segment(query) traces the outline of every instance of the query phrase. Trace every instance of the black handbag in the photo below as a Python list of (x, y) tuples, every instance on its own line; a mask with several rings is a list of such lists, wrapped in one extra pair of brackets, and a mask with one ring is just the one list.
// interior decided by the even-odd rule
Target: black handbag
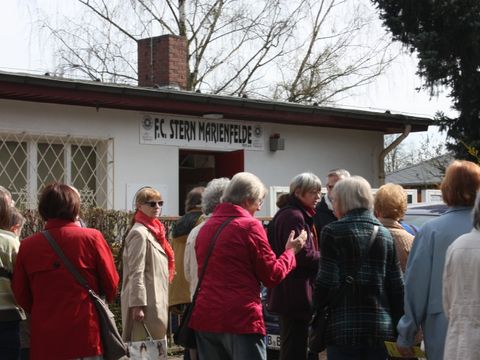
[(208, 262), (214, 246), (218, 236), (224, 227), (236, 217), (231, 217), (224, 221), (221, 225), (217, 230), (214, 236), (210, 242), (208, 250), (195, 292), (192, 298), (192, 302), (187, 305), (182, 315), (180, 323), (178, 327), (175, 331), (173, 335), (174, 343), (185, 348), (195, 349), (196, 347), (195, 331), (188, 326), (190, 321), (196, 299), (201, 283), (203, 279)]
[(107, 304), (91, 289), (86, 281), (65, 255), (60, 247), (47, 230), (42, 232), (51, 246), (63, 262), (65, 266), (72, 274), (77, 281), (87, 290), (92, 301), (96, 309), (98, 316), (100, 328), (100, 336), (103, 347), (103, 358), (107, 360), (116, 360), (121, 359), (127, 355), (127, 347), (118, 331), (115, 321), (114, 315), (110, 310)]
[[(316, 309), (309, 324), (308, 337), (308, 347), (310, 352), (315, 353), (320, 353), (326, 349), (326, 333), (332, 304), (336, 304), (344, 294), (346, 287), (354, 283), (355, 282), (355, 278), (351, 276), (347, 276), (339, 289), (331, 295), (326, 303), (323, 307)], [(371, 237), (370, 237), (368, 250), (358, 265), (357, 272), (367, 257), (371, 247), (378, 233), (379, 227), (375, 224)]]

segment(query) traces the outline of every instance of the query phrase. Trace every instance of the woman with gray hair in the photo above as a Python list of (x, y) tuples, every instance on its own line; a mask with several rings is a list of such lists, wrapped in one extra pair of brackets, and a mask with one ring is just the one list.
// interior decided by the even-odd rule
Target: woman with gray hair
[[(295, 240), (293, 231), (289, 234), (283, 253), (278, 257), (273, 253), (261, 222), (253, 217), (255, 213), (261, 208), (266, 194), (266, 188), (257, 176), (243, 171), (235, 175), (225, 189), (221, 203), (215, 209), (211, 217), (201, 229), (197, 237), (196, 252), (200, 272), (205, 268), (200, 291), (198, 292), (189, 326), (196, 331), (197, 348), (200, 359), (217, 360), (239, 359), (266, 360), (265, 329), (260, 296), (261, 284), (267, 287), (276, 286), (296, 265), (295, 254), (302, 249), (305, 239), (305, 233), (301, 234)], [(210, 245), (213, 250), (207, 255)], [(208, 266), (204, 264), (208, 258)]]
[(443, 278), (443, 307), (445, 315), (448, 320), (448, 328), (445, 342), (444, 359), (453, 360), (469, 360), (478, 359), (480, 352), (480, 334), (479, 330), (480, 318), (480, 272), (480, 194), (478, 192), (473, 211), (473, 229), (468, 233), (457, 238), (447, 249)]
[[(198, 281), (198, 267), (195, 250), (196, 239), (200, 230), (205, 223), (206, 219), (204, 219), (201, 223), (192, 229), (187, 238), (184, 257), (184, 271), (186, 280), (189, 282), (191, 298), (193, 297)], [(202, 192), (201, 206), (203, 213), (206, 217), (208, 219), (215, 208), (220, 202), (221, 197), (230, 180), (225, 177), (213, 179), (207, 185), (203, 193)]]
[(403, 282), (391, 233), (372, 215), (373, 197), (370, 185), (363, 177), (354, 176), (337, 182), (333, 190), (333, 203), (335, 212), (339, 220), (326, 225), (321, 234), (320, 244), (321, 256), (319, 263), (319, 270), (315, 285), (314, 297), (316, 308), (321, 309), (328, 305), (330, 310), (326, 333), (327, 356), (329, 360), (350, 359), (385, 360), (387, 356), (384, 344), (385, 340), (395, 341), (395, 327), (403, 312)]
[(268, 232), (269, 241), (278, 257), (285, 247), (285, 241), (292, 230), (298, 235), (304, 229), (307, 234), (307, 240), (304, 249), (296, 255), (297, 267), (277, 287), (268, 290), (267, 303), (269, 311), (280, 315), (280, 359), (284, 360), (291, 359), (307, 359), (307, 342), (308, 326), (312, 313), (312, 299), (313, 285), (318, 267), (319, 252), (317, 235), (313, 223), (314, 208), (321, 197), (321, 180), (313, 173), (301, 173), (293, 178), (290, 185), (290, 191), (285, 205), (277, 213), (269, 225)]

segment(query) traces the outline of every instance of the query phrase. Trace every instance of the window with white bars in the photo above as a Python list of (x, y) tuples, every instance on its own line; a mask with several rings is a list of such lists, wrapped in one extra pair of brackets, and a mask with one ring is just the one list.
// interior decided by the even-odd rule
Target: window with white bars
[(69, 135), (37, 135), (24, 133), (0, 133), (0, 184), (10, 190), (17, 206), (32, 209), (37, 207), (38, 195), (46, 185), (54, 181), (62, 182), (74, 186), (81, 193), (82, 206), (90, 207), (113, 208), (113, 139), (106, 139), (76, 138)]

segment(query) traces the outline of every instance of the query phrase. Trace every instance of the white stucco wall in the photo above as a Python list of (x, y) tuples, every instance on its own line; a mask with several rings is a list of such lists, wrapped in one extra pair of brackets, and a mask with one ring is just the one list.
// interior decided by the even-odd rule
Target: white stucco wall
[[(106, 139), (112, 137), (114, 145), (114, 194), (113, 205), (116, 210), (131, 206), (126, 199), (128, 184), (151, 185), (162, 185), (167, 189), (165, 215), (178, 215), (178, 184), (179, 180), (178, 163), (178, 147), (174, 146), (139, 144), (139, 128), (144, 112), (92, 108), (20, 101), (0, 100), (0, 132), (23, 131), (34, 134), (49, 134)], [(378, 157), (383, 145), (383, 137), (381, 132), (347, 130), (301, 126), (268, 124), (264, 123), (265, 142), (265, 151), (245, 151), (245, 170), (254, 173), (262, 179), (267, 187), (274, 186), (287, 186), (291, 178), (300, 172), (309, 171), (317, 174), (324, 183), (326, 173), (333, 168), (346, 168), (353, 174), (361, 175), (371, 182), (373, 187), (378, 186)], [(285, 141), (285, 151), (269, 152), (268, 136), (277, 132)], [(266, 205), (259, 215), (269, 215), (269, 209)]]
[[(264, 126), (267, 134), (278, 133), (285, 141), (285, 150), (274, 152), (268, 151), (268, 145), (265, 152), (246, 152), (245, 170), (254, 173), (260, 177), (268, 187), (273, 186), (288, 186), (294, 175), (307, 171), (315, 173), (325, 185), (325, 177), (329, 170), (336, 168), (346, 168), (351, 174), (365, 177), (376, 188), (378, 184), (378, 157), (383, 145), (383, 134), (378, 132), (324, 128), (305, 126), (281, 125), (269, 124)], [(268, 210), (266, 206), (259, 215), (268, 215)]]

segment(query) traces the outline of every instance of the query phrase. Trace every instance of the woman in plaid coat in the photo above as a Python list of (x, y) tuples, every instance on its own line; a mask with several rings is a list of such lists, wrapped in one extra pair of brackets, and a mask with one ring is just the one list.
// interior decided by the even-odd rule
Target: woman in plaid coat
[[(329, 360), (344, 359), (386, 359), (387, 355), (384, 344), (385, 340), (395, 341), (395, 327), (403, 312), (403, 280), (396, 254), (394, 243), (390, 233), (372, 214), (373, 200), (371, 188), (368, 182), (361, 177), (355, 176), (340, 181), (334, 186), (333, 201), (334, 209), (339, 220), (328, 225), (322, 230), (320, 244), (321, 255), (314, 295), (315, 305), (321, 307), (330, 302), (331, 312), (326, 333), (327, 355)], [(333, 302), (331, 299), (348, 276), (354, 277), (353, 283), (346, 285), (343, 294)], [(375, 225), (380, 227), (370, 249), (369, 243)]]

